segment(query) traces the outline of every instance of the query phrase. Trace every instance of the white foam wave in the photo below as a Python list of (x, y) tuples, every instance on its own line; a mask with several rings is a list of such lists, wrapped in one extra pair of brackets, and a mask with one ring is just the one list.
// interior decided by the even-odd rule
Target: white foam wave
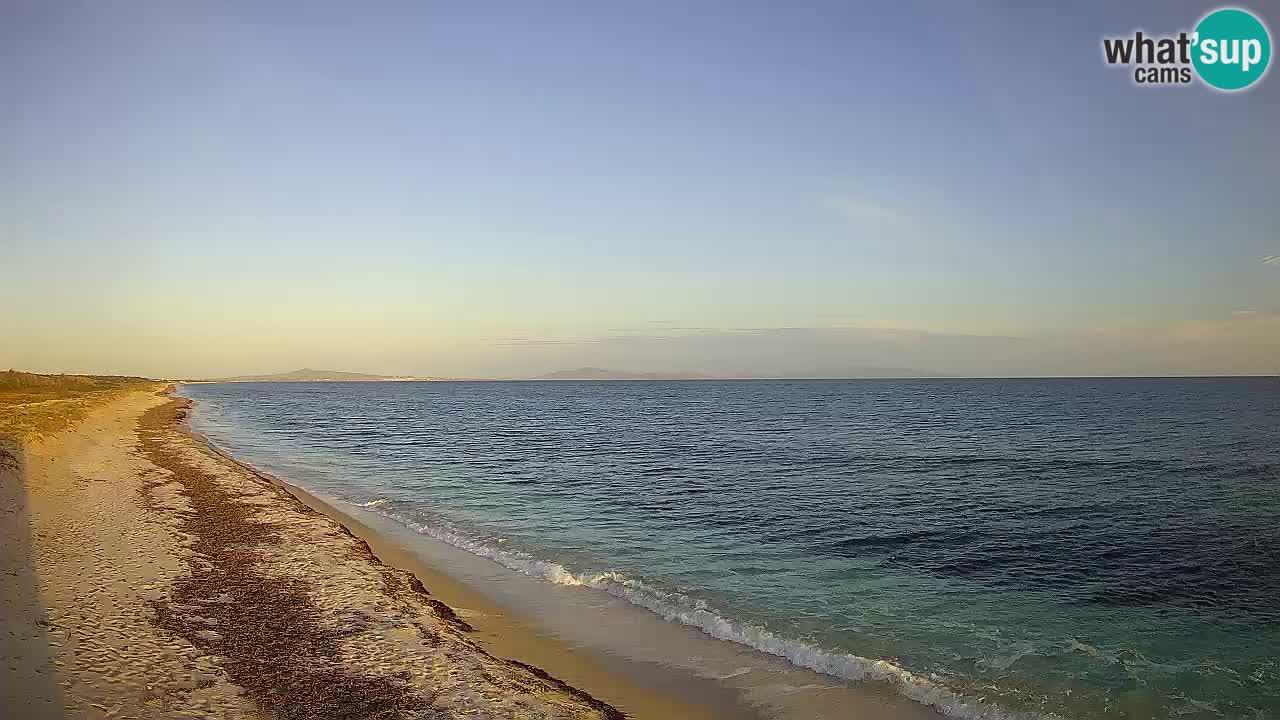
[(933, 678), (914, 673), (892, 662), (826, 650), (797, 640), (780, 637), (763, 628), (725, 618), (713, 610), (702, 600), (658, 589), (614, 571), (574, 573), (556, 562), (535, 558), (519, 551), (496, 548), (453, 528), (419, 521), (385, 509), (386, 498), (356, 504), (371, 512), (399, 522), (424, 535), (500, 564), (515, 571), (561, 585), (586, 587), (605, 592), (648, 610), (669, 621), (697, 628), (714, 638), (737, 643), (787, 660), (797, 666), (835, 677), (856, 681), (877, 681), (893, 685), (901, 695), (958, 720), (1058, 720), (1058, 715), (1034, 715), (1012, 712), (966, 698)]
[(842, 679), (888, 683), (909, 699), (960, 720), (1050, 720), (1057, 715), (1031, 715), (1013, 712), (964, 697), (933, 678), (913, 672), (892, 662), (827, 650), (799, 641), (779, 636), (763, 628), (731, 620), (717, 613), (703, 601), (675, 592), (665, 591), (613, 571), (575, 573), (556, 562), (535, 558), (519, 551), (496, 548), (455, 529), (418, 521), (379, 509), (381, 505), (365, 505), (376, 513), (395, 520), (426, 536), (496, 562), (515, 571), (561, 585), (586, 587), (605, 592), (648, 610), (667, 620), (699, 629), (711, 637), (740, 644), (787, 660), (797, 666)]

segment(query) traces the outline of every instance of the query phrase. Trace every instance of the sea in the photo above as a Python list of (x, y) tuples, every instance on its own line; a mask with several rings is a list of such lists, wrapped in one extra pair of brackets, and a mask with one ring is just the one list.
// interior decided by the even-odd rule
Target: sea
[(180, 393), (196, 401), (192, 427), (228, 453), (305, 489), (373, 512), (434, 543), (443, 543), (544, 583), (618, 597), (653, 617), (851, 684), (876, 685), (956, 718), (1280, 719), (1280, 378), (1087, 379), (740, 380), (732, 381), (233, 383), (181, 385)]

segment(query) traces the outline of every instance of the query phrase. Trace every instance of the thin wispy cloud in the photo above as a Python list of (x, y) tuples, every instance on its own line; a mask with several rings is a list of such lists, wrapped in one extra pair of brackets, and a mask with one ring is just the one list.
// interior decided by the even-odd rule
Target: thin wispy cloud
[(916, 222), (912, 214), (904, 209), (869, 197), (857, 195), (838, 195), (825, 198), (825, 203), (829, 209), (847, 218), (855, 221), (883, 226), (894, 226), (903, 227), (911, 225)]
[(563, 340), (541, 339), (511, 337), (509, 338), (499, 338), (492, 343), (496, 346), (507, 347), (531, 347), (577, 345), (593, 344), (600, 341), (596, 339), (576, 340)]
[(699, 332), (713, 330), (717, 328), (702, 327), (698, 326), (686, 326), (664, 325), (660, 326), (630, 327), (616, 327), (607, 329), (608, 332), (621, 333), (641, 333), (645, 334), (664, 333), (679, 334), (677, 333)]
[(556, 338), (505, 338), (497, 344), (531, 353), (524, 360), (529, 367), (557, 366), (570, 367), (589, 366), (663, 372), (695, 370), (703, 374), (730, 377), (815, 377), (906, 376), (944, 374), (949, 369), (938, 366), (939, 356), (966, 368), (986, 366), (991, 356), (1025, 353), (1025, 339), (1000, 336), (978, 336), (900, 328), (805, 326), (755, 327), (706, 328), (690, 332), (619, 333), (569, 341)]
[(1254, 374), (1274, 372), (1274, 359), (1280, 351), (1280, 312), (1246, 307), (1227, 312), (1215, 320), (1165, 324), (1136, 324), (1052, 334), (1026, 335), (971, 334), (904, 327), (848, 326), (729, 327), (691, 332), (610, 333), (569, 340), (552, 337), (511, 339), (501, 343), (514, 353), (507, 360), (536, 374), (550, 367), (604, 367), (646, 372), (691, 372), (720, 377), (900, 377), (926, 375), (1087, 375)]

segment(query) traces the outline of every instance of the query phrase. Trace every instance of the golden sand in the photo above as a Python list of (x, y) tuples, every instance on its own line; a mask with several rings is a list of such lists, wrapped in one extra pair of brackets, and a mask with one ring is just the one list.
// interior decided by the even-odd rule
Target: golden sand
[(227, 458), (185, 428), (186, 400), (172, 400), (160, 385), (98, 396), (77, 411), (73, 426), (20, 445), (0, 439), (0, 682), (0, 718), (613, 718), (709, 720), (759, 717), (780, 698), (759, 691), (783, 688), (786, 700), (773, 716), (925, 719), (935, 713), (884, 692), (854, 692), (845, 684), (780, 662), (752, 687), (722, 687), (709, 680), (617, 671), (591, 649), (571, 645), (428, 564), (417, 553), (336, 507)]
[[(16, 717), (150, 718), (196, 717), (281, 718), (375, 717), (620, 718), (620, 711), (532, 666), (497, 656), (411, 573), (381, 563), (366, 544), (333, 519), (312, 510), (269, 481), (212, 452), (179, 428), (184, 403), (153, 392), (132, 392), (92, 411), (73, 429), (20, 448), (9, 443), (0, 458), (4, 584), (0, 594), (0, 707), (20, 709)], [(657, 717), (687, 716), (668, 704)]]

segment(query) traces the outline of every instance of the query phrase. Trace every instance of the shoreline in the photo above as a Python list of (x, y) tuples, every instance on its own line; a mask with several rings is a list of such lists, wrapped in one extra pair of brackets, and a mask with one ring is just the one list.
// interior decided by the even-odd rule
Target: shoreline
[[(529, 662), (617, 707), (631, 717), (756, 720), (802, 718), (833, 720), (854, 716), (872, 720), (938, 720), (948, 716), (929, 704), (906, 697), (892, 683), (853, 681), (793, 664), (789, 659), (739, 643), (720, 639), (695, 626), (671, 622), (624, 599), (589, 588), (571, 588), (569, 596), (552, 597), (566, 588), (524, 575), (490, 559), (423, 534), (398, 521), (337, 498), (324, 497), (256, 467), (236, 457), (193, 428), (188, 417), (183, 430), (213, 453), (284, 490), (312, 509), (323, 514), (369, 545), (376, 558), (413, 574), (476, 629), (480, 639), (494, 654)], [(628, 652), (634, 643), (668, 645), (698, 663), (675, 662), (651, 652)], [(584, 612), (572, 622), (601, 624), (594, 633), (565, 632), (565, 605), (556, 600), (572, 602), (570, 613)], [(623, 631), (606, 644), (597, 641), (614, 630)], [(580, 602), (582, 594), (603, 600)], [(511, 583), (518, 588), (494, 590)], [(528, 603), (525, 594), (540, 596)], [(614, 606), (601, 614), (598, 606)]]
[[(0, 707), (23, 707), (31, 718), (283, 718), (287, 719), (503, 717), (619, 720), (627, 715), (612, 705), (522, 659), (508, 660), (488, 651), (471, 625), (433, 595), (417, 576), (382, 562), (367, 543), (281, 487), (214, 452), (181, 428), (191, 401), (152, 389), (132, 392), (92, 410), (74, 427), (36, 442), (6, 447), (0, 477), (3, 588), (0, 600)], [(702, 717), (639, 687), (630, 702), (653, 717)]]
[[(298, 502), (338, 524), (346, 532), (366, 545), (372, 561), (411, 573), (443, 611), (458, 618), (489, 652), (563, 684), (573, 692), (583, 692), (635, 720), (678, 718), (689, 720), (763, 720), (764, 716), (736, 700), (731, 689), (718, 687), (709, 681), (682, 688), (684, 697), (675, 697), (664, 691), (669, 688), (647, 687), (630, 676), (600, 668), (601, 658), (538, 630), (528, 622), (466, 584), (428, 564), (403, 543), (325, 499), (236, 458), (190, 427), (189, 419), (182, 424), (182, 432), (214, 454), (292, 495)], [(699, 703), (698, 697), (711, 699)]]
[(0, 468), (0, 498), (14, 509), (0, 514), (1, 570), (6, 576), (0, 599), (0, 706), (28, 707), (32, 718), (362, 718), (454, 717), (693, 720), (860, 717), (869, 720), (930, 720), (942, 715), (875, 685), (857, 687), (653, 615), (607, 593), (544, 583), (452, 546), (434, 542), (383, 516), (312, 494), (232, 457), (190, 427), (192, 400), (158, 384), (93, 408), (73, 428), (5, 452)]
[[(762, 716), (736, 701), (726, 689), (717, 687), (709, 681), (685, 688), (684, 697), (666, 694), (663, 689), (640, 683), (633, 675), (612, 672), (603, 667), (593, 652), (576, 647), (534, 627), (531, 623), (458, 580), (427, 563), (395, 538), (378, 530), (329, 502), (293, 485), (282, 483), (285, 489), (314, 510), (329, 517), (367, 544), (378, 561), (409, 572), (430, 588), (433, 596), (468, 624), (476, 639), (493, 654), (549, 675), (615, 707), (628, 718), (679, 718), (693, 720), (764, 720)], [(708, 702), (694, 702), (693, 696), (706, 697)]]

